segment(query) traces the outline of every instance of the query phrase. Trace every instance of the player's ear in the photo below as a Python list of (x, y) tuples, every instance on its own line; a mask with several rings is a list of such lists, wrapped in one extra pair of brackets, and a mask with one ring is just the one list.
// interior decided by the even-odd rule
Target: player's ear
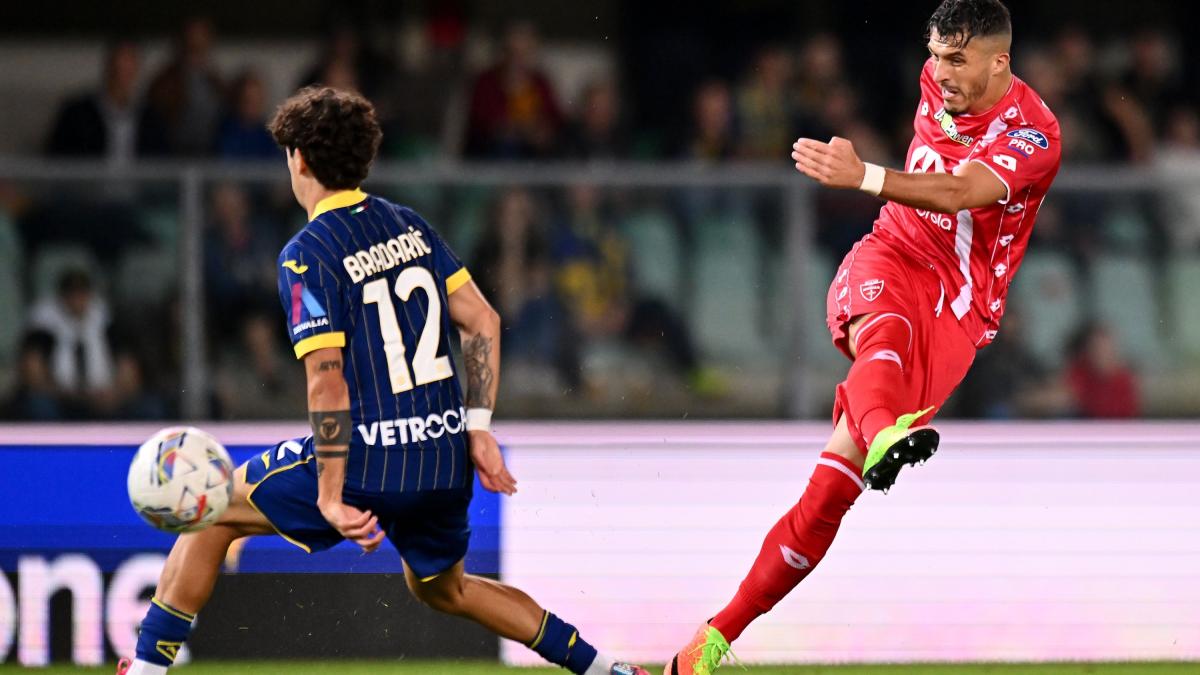
[(1011, 58), (1010, 54), (1007, 52), (1002, 52), (995, 55), (992, 68), (992, 73), (994, 76), (1002, 74), (1010, 68)]
[(300, 148), (295, 148), (290, 151), (294, 154), (293, 155), (297, 173), (301, 175), (308, 175), (309, 173), (306, 162)]

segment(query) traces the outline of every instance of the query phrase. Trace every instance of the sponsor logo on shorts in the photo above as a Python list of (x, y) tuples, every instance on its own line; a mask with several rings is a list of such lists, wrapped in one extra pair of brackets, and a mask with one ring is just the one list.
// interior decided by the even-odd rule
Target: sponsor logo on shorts
[(1014, 235), (1003, 235), (999, 240), (1000, 245), (1003, 247), (1007, 247), (1014, 239)]
[(1016, 214), (1020, 213), (1025, 209), (1025, 205), (1022, 203), (1014, 203), (1009, 205), (1005, 209), (1005, 211), (1010, 214)]
[(872, 302), (878, 298), (883, 292), (885, 283), (883, 279), (872, 279), (862, 283), (859, 288), (861, 297), (868, 302)]
[(994, 271), (995, 277), (1000, 277), (1004, 275), (1008, 269), (1006, 264), (1000, 263), (995, 266)]

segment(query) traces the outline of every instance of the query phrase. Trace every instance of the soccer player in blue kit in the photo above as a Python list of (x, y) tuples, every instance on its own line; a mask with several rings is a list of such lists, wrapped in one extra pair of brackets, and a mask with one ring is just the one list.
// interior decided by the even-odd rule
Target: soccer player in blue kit
[[(467, 514), (476, 471), (485, 489), (510, 495), (517, 490), (490, 429), (500, 363), (500, 320), (453, 252), (416, 212), (360, 191), (382, 137), (372, 104), (357, 94), (311, 86), (281, 104), (268, 128), (286, 154), (293, 191), (310, 222), (286, 244), (279, 257), (279, 291), (295, 353), (307, 372), (311, 437), (283, 442), (238, 468), (230, 506), (213, 527), (179, 536), (171, 551), (139, 634), (135, 661), (122, 660), (117, 672), (126, 675), (164, 675), (187, 638), (195, 616), (209, 599), (229, 545), (243, 536), (276, 534), (312, 553), (349, 539), (370, 553), (387, 537), (402, 556), (408, 587), (417, 598), (437, 610), (474, 620), (502, 637), (524, 643), (547, 660), (580, 675), (649, 675), (644, 669), (600, 655), (575, 629), (514, 587), (463, 572), (469, 533)], [(466, 377), (465, 398), (448, 347), (452, 328), (460, 334)]]

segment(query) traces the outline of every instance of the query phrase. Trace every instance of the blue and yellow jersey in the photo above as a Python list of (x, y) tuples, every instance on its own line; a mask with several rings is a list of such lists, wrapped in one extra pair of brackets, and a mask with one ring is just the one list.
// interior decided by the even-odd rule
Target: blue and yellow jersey
[(354, 430), (346, 474), (346, 489), (369, 493), (421, 491), (467, 487), (473, 479), (468, 457), (463, 398), (451, 356), (452, 323), (448, 315), (448, 297), (471, 279), (457, 256), (419, 215), (407, 208), (357, 190), (340, 192), (319, 202), (312, 219), (283, 249), (279, 258), (279, 293), (287, 319), (287, 328), (297, 359), (323, 347), (344, 347), (344, 373), (349, 389)]

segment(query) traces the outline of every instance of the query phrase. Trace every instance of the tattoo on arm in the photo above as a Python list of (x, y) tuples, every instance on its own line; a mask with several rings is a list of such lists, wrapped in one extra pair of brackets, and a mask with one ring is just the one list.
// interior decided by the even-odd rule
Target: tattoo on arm
[(489, 361), (492, 350), (492, 339), (483, 335), (476, 335), (463, 343), (463, 353), (467, 378), (466, 403), (468, 407), (476, 407), (491, 408), (493, 404), (490, 389), (495, 380), (495, 375)]
[(342, 362), (339, 360), (322, 361), (318, 366), (318, 371), (327, 371), (342, 370)]
[(310, 423), (313, 434), (317, 457), (346, 457), (352, 433), (350, 413), (348, 409), (338, 411), (316, 411), (310, 412)]

